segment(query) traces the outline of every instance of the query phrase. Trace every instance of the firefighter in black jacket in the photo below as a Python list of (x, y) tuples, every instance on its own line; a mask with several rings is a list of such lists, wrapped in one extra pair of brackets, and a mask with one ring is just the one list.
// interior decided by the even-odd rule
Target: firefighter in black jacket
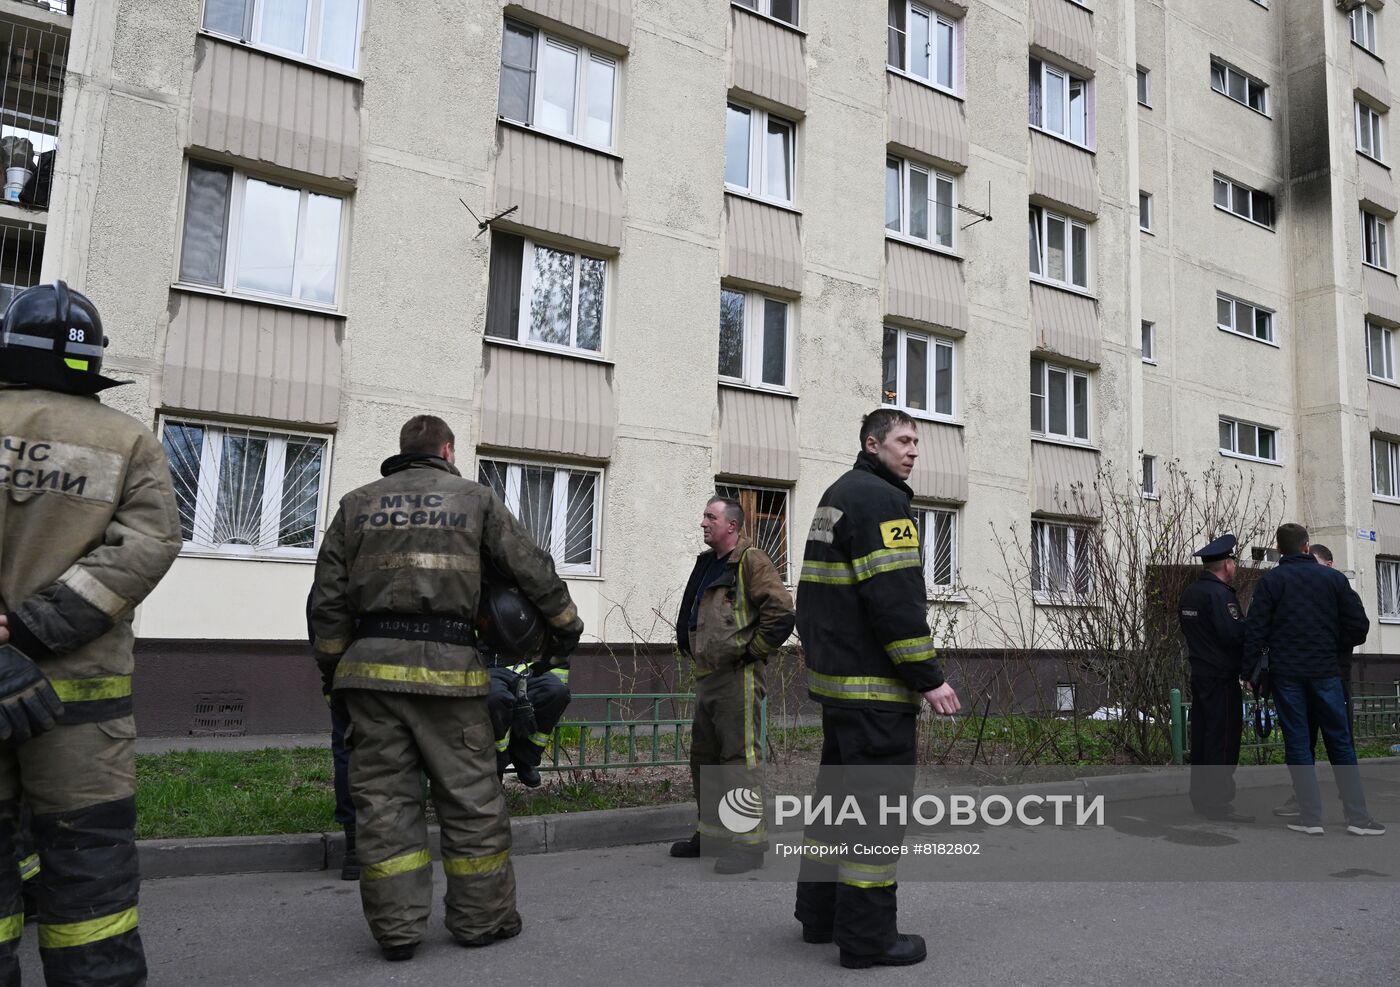
[[(912, 490), (906, 483), (919, 451), (915, 420), (897, 409), (880, 408), (865, 417), (860, 428), (861, 451), (854, 466), (825, 492), (815, 513), (806, 545), (797, 604), (797, 624), (808, 667), (809, 695), (822, 706), (824, 740), (817, 796), (855, 794), (871, 820), (878, 795), (893, 801), (911, 792), (916, 754), (916, 724), (922, 698), (939, 713), (952, 715), (961, 708), (956, 693), (944, 680), (930, 635), (917, 523), (911, 511)], [(837, 942), (842, 966), (911, 965), (926, 959), (923, 937), (896, 931), (895, 856), (805, 856), (799, 877), (796, 912), (806, 942)], [(858, 839), (896, 846), (903, 841), (903, 825), (863, 829)], [(836, 836), (821, 827), (809, 827), (805, 835), (808, 845), (850, 844), (849, 832)], [(860, 766), (843, 774), (841, 767)]]

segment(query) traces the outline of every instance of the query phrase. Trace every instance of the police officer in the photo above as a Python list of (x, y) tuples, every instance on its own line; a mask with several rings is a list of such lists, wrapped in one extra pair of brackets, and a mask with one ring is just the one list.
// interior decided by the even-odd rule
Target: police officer
[(409, 420), (400, 432), (400, 453), (381, 464), (382, 479), (345, 494), (323, 540), (317, 561), (312, 621), (319, 664), (333, 672), (335, 694), (344, 696), (349, 714), (350, 788), (355, 807), (362, 904), (373, 935), (388, 960), (410, 960), (424, 933), (431, 906), (432, 878), (420, 773), (427, 775), (440, 825), (443, 865), (447, 878), (446, 927), (460, 945), (485, 946), (521, 931), (510, 852), (510, 828), (495, 764), (492, 728), (486, 705), (489, 678), (476, 648), (474, 627), (484, 560), (514, 580), (545, 616), (552, 632), (543, 652), (550, 659), (564, 658), (577, 646), (583, 625), (552, 560), (488, 487), (462, 477), (455, 466), (454, 435), (442, 419), (422, 414)]
[[(915, 420), (898, 409), (880, 408), (867, 415), (860, 425), (861, 450), (854, 465), (823, 494), (809, 531), (799, 588), (797, 624), (808, 667), (808, 694), (822, 706), (823, 746), (817, 796), (832, 794), (838, 805), (852, 786), (866, 820), (878, 817), (877, 795), (893, 800), (911, 793), (916, 755), (916, 722), (922, 699), (943, 715), (956, 713), (961, 706), (953, 689), (944, 680), (930, 635), (918, 527), (911, 510), (912, 489), (906, 483), (919, 452)], [(842, 966), (911, 965), (927, 958), (923, 937), (896, 931), (896, 857), (843, 857), (833, 866), (830, 856), (803, 855), (795, 913), (808, 943), (837, 942)], [(847, 834), (810, 826), (804, 837), (813, 848), (851, 845)], [(903, 826), (887, 826), (858, 836), (867, 845), (897, 845), (903, 841)]]
[(1254, 818), (1235, 812), (1231, 804), (1235, 794), (1234, 771), (1238, 763), (1243, 725), (1243, 697), (1241, 681), (1245, 623), (1232, 583), (1238, 567), (1234, 556), (1237, 538), (1227, 532), (1192, 554), (1202, 559), (1205, 571), (1183, 591), (1179, 604), (1179, 623), (1187, 644), (1190, 664), (1191, 802), (1196, 813), (1213, 821), (1248, 822)]
[(39, 913), (39, 944), (47, 982), (52, 985), (137, 985), (146, 982), (146, 964), (137, 925), (139, 877), (135, 844), (132, 612), (173, 564), (182, 544), (180, 521), (165, 454), (150, 430), (128, 416), (102, 405), (95, 395), (119, 383), (101, 375), (105, 341), (98, 312), (89, 299), (59, 282), (22, 291), (6, 310), (0, 343), (0, 610), (9, 645), (0, 646), (0, 861), (0, 974), (0, 983), (19, 983), (17, 952), (23, 921), (15, 841), (20, 800), (32, 811), (32, 838), (41, 866), (34, 883)]

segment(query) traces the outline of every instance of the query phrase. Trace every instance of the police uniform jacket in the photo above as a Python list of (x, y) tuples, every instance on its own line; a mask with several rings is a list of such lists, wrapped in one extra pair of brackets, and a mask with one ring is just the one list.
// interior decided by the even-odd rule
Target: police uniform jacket
[(809, 693), (814, 700), (827, 705), (918, 709), (922, 693), (944, 683), (927, 622), (927, 601), (917, 526), (911, 510), (912, 490), (872, 455), (862, 451), (853, 468), (837, 480), (823, 495), (809, 531), (799, 587), (797, 625), (807, 664)]
[(795, 622), (792, 599), (772, 560), (746, 537), (741, 535), (721, 574), (707, 586), (699, 601), (697, 626), (693, 634), (689, 628), (689, 618), (702, 577), (716, 557), (713, 550), (699, 554), (682, 599), (676, 628), (679, 649), (693, 658), (696, 678), (749, 661), (765, 659), (782, 645), (791, 633)]
[(1245, 634), (1245, 625), (1235, 589), (1208, 570), (1184, 590), (1179, 603), (1179, 623), (1187, 644), (1192, 673), (1199, 676), (1231, 679), (1240, 678)]
[(131, 714), (132, 614), (171, 566), (183, 544), (178, 510), (164, 451), (150, 430), (128, 415), (102, 405), (96, 398), (0, 383), (0, 612), (7, 612), (12, 644), (38, 663), (66, 707), (59, 723), (99, 722)]
[(581, 633), (582, 623), (551, 558), (489, 488), (466, 478), (439, 456), (393, 456), (380, 467), (384, 478), (346, 493), (325, 535), (317, 559), (312, 625), (318, 662), (336, 661), (334, 689), (356, 688), (440, 696), (486, 695), (490, 677), (475, 646), (474, 626), (480, 594), (483, 555), (498, 569), (515, 580), (552, 626), (566, 633)]

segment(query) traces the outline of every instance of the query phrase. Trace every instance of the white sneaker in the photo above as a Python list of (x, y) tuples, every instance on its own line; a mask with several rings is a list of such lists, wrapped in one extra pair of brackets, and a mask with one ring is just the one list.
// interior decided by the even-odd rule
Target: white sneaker
[(1386, 827), (1372, 819), (1368, 819), (1362, 823), (1356, 824), (1348, 824), (1347, 831), (1353, 835), (1362, 836), (1375, 836), (1384, 835), (1386, 831)]
[(1310, 835), (1314, 835), (1319, 836), (1324, 835), (1324, 828), (1320, 825), (1299, 823), (1290, 823), (1286, 825), (1289, 830)]

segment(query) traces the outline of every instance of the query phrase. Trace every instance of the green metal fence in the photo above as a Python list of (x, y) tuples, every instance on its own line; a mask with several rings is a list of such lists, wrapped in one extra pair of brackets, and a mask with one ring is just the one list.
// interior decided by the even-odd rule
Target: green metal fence
[[(1395, 694), (1352, 697), (1355, 728), (1354, 741), (1359, 746), (1368, 742), (1400, 741), (1400, 688)], [(1171, 692), (1171, 739), (1173, 764), (1189, 763), (1190, 747), (1189, 720), (1191, 703), (1183, 701), (1181, 689), (1173, 688)], [(1274, 729), (1268, 739), (1260, 741), (1253, 728), (1254, 710), (1260, 705), (1258, 700), (1246, 697), (1241, 758), (1252, 752), (1260, 758), (1272, 750), (1282, 750), (1283, 739), (1274, 714)], [(1272, 714), (1274, 706), (1270, 700), (1263, 704)]]

